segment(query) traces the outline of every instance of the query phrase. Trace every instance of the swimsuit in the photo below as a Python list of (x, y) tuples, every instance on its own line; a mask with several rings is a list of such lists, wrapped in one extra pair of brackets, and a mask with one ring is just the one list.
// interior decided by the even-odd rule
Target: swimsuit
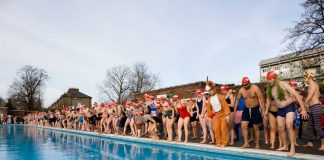
[(242, 121), (249, 121), (251, 125), (252, 124), (260, 124), (262, 122), (262, 118), (260, 110), (260, 106), (256, 106), (258, 107), (250, 108), (246, 108), (243, 110), (242, 117)]
[(287, 106), (283, 108), (278, 108), (278, 113), (277, 111), (278, 115), (278, 116), (282, 117), (286, 117), (286, 114), (290, 112), (295, 112), (296, 111), (296, 107), (295, 103), (292, 103)]
[(170, 111), (165, 111), (165, 117), (170, 118), (168, 119), (172, 119), (172, 110), (168, 110)]
[(276, 119), (277, 117), (277, 112), (269, 111), (270, 115), (271, 113)]
[(195, 106), (193, 109), (193, 112), (195, 112), (191, 118), (190, 116), (190, 122), (198, 121), (197, 117), (196, 119), (197, 115), (197, 112), (194, 111), (198, 111), (197, 110)]
[[(231, 104), (231, 101), (229, 97), (226, 99), (225, 99), (227, 103), (227, 104)], [(231, 106), (229, 106), (231, 112), (234, 112), (234, 108)]]
[(203, 106), (203, 101), (201, 98), (200, 101), (197, 99), (196, 103), (199, 109), (199, 114), (201, 114)]
[(187, 111), (187, 107), (185, 106), (181, 106), (183, 107), (177, 108), (180, 114), (180, 118), (185, 119), (183, 118), (190, 117), (190, 113)]
[(130, 108), (126, 108), (125, 113), (127, 118), (132, 119), (134, 117), (133, 112)]

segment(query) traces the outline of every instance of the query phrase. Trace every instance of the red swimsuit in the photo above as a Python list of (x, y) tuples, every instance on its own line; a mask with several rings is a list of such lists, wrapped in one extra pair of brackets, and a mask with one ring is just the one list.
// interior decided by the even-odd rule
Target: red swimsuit
[(187, 110), (187, 106), (183, 106), (179, 108), (177, 108), (180, 114), (180, 118), (185, 119), (186, 117), (190, 117), (190, 114)]

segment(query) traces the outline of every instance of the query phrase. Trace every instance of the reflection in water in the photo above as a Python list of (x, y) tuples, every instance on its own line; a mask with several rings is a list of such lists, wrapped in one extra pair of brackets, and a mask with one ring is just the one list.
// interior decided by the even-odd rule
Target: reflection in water
[(204, 160), (215, 159), (216, 156), (223, 159), (230, 159), (237, 158), (227, 155), (218, 155), (179, 149), (154, 146), (148, 144), (136, 143), (131, 143), (127, 141), (110, 140), (105, 138), (92, 137), (44, 129), (39, 129), (34, 127), (12, 126), (0, 126), (1, 133), (0, 138), (0, 159), (6, 158), (7, 159), (54, 159), (58, 160), (63, 159), (129, 159), (151, 160), (162, 159), (168, 159), (191, 160), (200, 159)]

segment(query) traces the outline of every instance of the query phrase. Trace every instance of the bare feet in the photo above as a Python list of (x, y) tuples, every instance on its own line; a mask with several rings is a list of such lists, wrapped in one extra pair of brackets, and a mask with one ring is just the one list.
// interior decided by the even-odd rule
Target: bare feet
[(297, 143), (295, 143), (295, 147), (299, 147), (301, 146)]
[(207, 142), (204, 140), (199, 143), (203, 144), (206, 144)]
[(225, 148), (226, 146), (225, 145), (221, 145), (220, 148)]
[(270, 149), (275, 149), (275, 147), (273, 146), (271, 146)]
[(213, 141), (211, 142), (208, 143), (210, 144), (214, 144), (216, 142)]
[(168, 139), (167, 141), (170, 142), (172, 142), (172, 139)]
[(240, 147), (242, 148), (249, 148), (249, 144), (245, 144)]
[(220, 147), (221, 145), (222, 144), (217, 144), (216, 147)]
[(260, 149), (260, 147), (261, 146), (257, 145), (256, 144), (255, 149)]
[(311, 148), (313, 147), (313, 143), (312, 142), (308, 142), (305, 146), (304, 144), (304, 147)]
[(176, 142), (181, 142), (181, 140), (177, 140)]
[(229, 144), (230, 146), (234, 145), (234, 142), (230, 142)]
[(187, 140), (183, 141), (186, 143), (189, 141)]
[(324, 145), (320, 145), (322, 146), (317, 150), (324, 151)]
[(286, 146), (280, 148), (278, 148), (277, 151), (288, 151), (288, 147)]
[(295, 154), (295, 152), (290, 151), (287, 156), (290, 157), (294, 156)]

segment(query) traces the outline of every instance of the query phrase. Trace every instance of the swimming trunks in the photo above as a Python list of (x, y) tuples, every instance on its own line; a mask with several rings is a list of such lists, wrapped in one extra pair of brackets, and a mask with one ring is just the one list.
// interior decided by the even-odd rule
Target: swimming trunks
[(278, 116), (282, 117), (286, 117), (286, 114), (290, 112), (295, 112), (296, 111), (296, 107), (295, 103), (292, 103), (287, 106), (283, 108), (278, 108)]
[(250, 108), (246, 108), (243, 110), (242, 117), (242, 121), (248, 121), (252, 124), (260, 124), (262, 122), (262, 118), (260, 110), (260, 106), (256, 106), (258, 107)]

